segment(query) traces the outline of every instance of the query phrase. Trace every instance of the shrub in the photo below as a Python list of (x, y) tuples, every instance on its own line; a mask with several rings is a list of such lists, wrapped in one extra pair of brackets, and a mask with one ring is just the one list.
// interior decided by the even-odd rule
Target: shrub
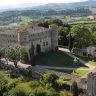
[(49, 89), (46, 89), (46, 96), (58, 96), (58, 94), (54, 88), (50, 87)]
[(20, 81), (25, 81), (25, 77), (23, 76), (21, 76), (17, 79)]
[(21, 58), (21, 62), (27, 64), (29, 64), (29, 60), (28, 53), (25, 51)]
[(7, 83), (3, 82), (1, 83), (0, 84), (0, 96), (3, 96), (3, 93), (7, 90), (5, 84)]
[(74, 57), (74, 62), (75, 64), (79, 64), (80, 63), (80, 59), (76, 57), (75, 59)]
[(7, 89), (8, 90), (9, 90), (15, 87), (16, 85), (19, 81), (18, 79), (14, 79), (6, 85)]
[(72, 93), (68, 91), (69, 92), (65, 91), (60, 91), (59, 96), (73, 96), (73, 94)]
[(29, 75), (31, 78), (32, 74), (32, 67), (30, 66), (27, 68), (26, 69), (28, 73), (28, 77)]
[(24, 90), (19, 88), (13, 88), (10, 92), (9, 90), (8, 96), (27, 96)]
[(40, 85), (38, 81), (34, 80), (36, 81), (31, 81), (29, 85), (31, 88), (34, 88), (39, 86)]
[(16, 73), (12, 70), (8, 70), (8, 73), (9, 77), (13, 78), (18, 77)]
[(64, 76), (61, 76), (58, 80), (57, 79), (55, 84), (57, 88), (58, 86), (59, 89), (63, 89), (70, 90), (70, 86), (66, 83), (70, 80)]
[(51, 72), (48, 73), (43, 75), (43, 76), (39, 79), (45, 83), (54, 83), (54, 82), (58, 77), (55, 73)]
[[(45, 89), (42, 86), (39, 86), (39, 87), (35, 87), (35, 89), (34, 89), (32, 94), (35, 94), (33, 96), (46, 96), (46, 92)], [(32, 95), (31, 96), (32, 96)]]
[(75, 81), (72, 85), (71, 90), (73, 94), (73, 96), (78, 96), (78, 87), (76, 82)]

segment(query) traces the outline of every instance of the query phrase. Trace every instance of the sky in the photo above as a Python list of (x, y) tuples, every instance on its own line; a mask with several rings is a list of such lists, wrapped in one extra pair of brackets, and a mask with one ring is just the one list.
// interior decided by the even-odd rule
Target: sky
[(0, 0), (0, 6), (9, 5), (16, 5), (26, 3), (65, 3), (74, 2), (85, 1), (87, 0)]

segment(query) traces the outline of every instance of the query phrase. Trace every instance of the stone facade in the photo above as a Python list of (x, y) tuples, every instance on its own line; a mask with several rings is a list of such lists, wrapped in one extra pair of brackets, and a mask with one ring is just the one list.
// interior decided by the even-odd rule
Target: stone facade
[(87, 57), (87, 52), (86, 48), (84, 49), (77, 48), (73, 48), (73, 53), (77, 54), (84, 57)]
[(87, 46), (87, 51), (88, 57), (92, 56), (90, 57), (96, 57), (96, 46), (89, 46), (88, 48)]
[(17, 29), (14, 28), (6, 30), (7, 31), (0, 31), (0, 46), (8, 47), (9, 46), (24, 46), (27, 52), (29, 50), (31, 42), (33, 42), (34, 48), (35, 55), (36, 53), (37, 55), (36, 50), (37, 45), (38, 43), (41, 47), (41, 52), (45, 52), (51, 50), (55, 50), (55, 47), (58, 46), (58, 26), (54, 24), (50, 25), (49, 24), (49, 28), (39, 27), (37, 22), (30, 21), (27, 26), (23, 24), (21, 24), (21, 26)]
[[(96, 96), (96, 73), (95, 71), (95, 73), (92, 73), (92, 72), (88, 74), (87, 77), (87, 96)], [(96, 68), (95, 70), (96, 71)]]
[(96, 46), (90, 46), (82, 49), (78, 48), (73, 48), (73, 53), (75, 53), (81, 56), (86, 57), (94, 57), (92, 58), (96, 57)]

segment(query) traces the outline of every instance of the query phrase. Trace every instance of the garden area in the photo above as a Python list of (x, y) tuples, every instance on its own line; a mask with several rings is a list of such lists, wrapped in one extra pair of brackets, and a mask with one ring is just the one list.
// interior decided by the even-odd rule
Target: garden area
[(64, 67), (77, 68), (89, 68), (85, 65), (81, 64), (82, 63), (76, 64), (74, 63), (74, 59), (69, 56), (63, 52), (59, 51), (51, 51), (49, 52), (41, 54), (43, 55), (36, 56), (36, 65), (50, 66), (59, 67)]

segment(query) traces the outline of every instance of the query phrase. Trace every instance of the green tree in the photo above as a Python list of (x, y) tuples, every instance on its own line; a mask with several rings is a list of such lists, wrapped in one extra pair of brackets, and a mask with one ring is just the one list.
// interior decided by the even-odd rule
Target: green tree
[(57, 24), (58, 26), (62, 26), (63, 24), (63, 22), (59, 19), (55, 18), (51, 18), (48, 22), (50, 24)]
[(93, 44), (96, 44), (96, 30), (93, 34), (92, 32), (92, 40)]
[(79, 96), (78, 91), (78, 87), (76, 82), (75, 81), (72, 85), (71, 90), (73, 94), (73, 96)]
[(55, 73), (51, 72), (48, 73), (43, 75), (41, 75), (40, 81), (43, 81), (45, 83), (54, 83), (55, 81), (58, 77)]
[(3, 47), (0, 47), (0, 53), (2, 57), (3, 55), (5, 59), (7, 63), (8, 66), (8, 48), (6, 47), (7, 48)]
[(13, 89), (9, 91), (8, 96), (27, 96), (24, 90), (20, 88), (13, 88)]
[(74, 39), (72, 37), (70, 32), (69, 34), (69, 38), (68, 36), (69, 42), (68, 46), (69, 44), (69, 47), (70, 53), (73, 47), (73, 43)]
[(74, 57), (74, 62), (75, 64), (79, 64), (80, 63), (80, 59), (76, 57), (75, 59)]
[(34, 66), (35, 66), (35, 60), (34, 51), (34, 47), (32, 42), (31, 45), (31, 46), (29, 50), (30, 60), (31, 65)]
[(29, 64), (29, 58), (28, 54), (24, 49), (24, 52), (21, 57), (21, 61), (26, 64)]
[(74, 45), (76, 41), (76, 47), (80, 47), (81, 49), (81, 47), (90, 45), (91, 38), (91, 34), (89, 30), (88, 31), (88, 27), (87, 29), (84, 25), (79, 24), (74, 26), (71, 28), (71, 35), (74, 39)]
[(2, 53), (2, 47), (0, 47), (0, 60), (1, 62), (1, 58), (3, 54)]
[(19, 67), (17, 65), (18, 60), (19, 62), (22, 57), (24, 53), (24, 48), (22, 47), (17, 46), (15, 47), (9, 47), (8, 50), (8, 59), (14, 63), (15, 67)]
[(37, 45), (37, 54), (39, 55), (41, 52), (41, 47), (38, 43)]
[(59, 45), (63, 45), (68, 46), (68, 38), (66, 37), (69, 33), (69, 28), (67, 27), (60, 26), (58, 29), (59, 34), (58, 35), (58, 41)]
[(96, 28), (93, 24), (90, 29), (91, 29), (91, 33), (92, 33), (96, 32)]
[(70, 92), (64, 91), (60, 91), (59, 96), (72, 96), (74, 95)]

